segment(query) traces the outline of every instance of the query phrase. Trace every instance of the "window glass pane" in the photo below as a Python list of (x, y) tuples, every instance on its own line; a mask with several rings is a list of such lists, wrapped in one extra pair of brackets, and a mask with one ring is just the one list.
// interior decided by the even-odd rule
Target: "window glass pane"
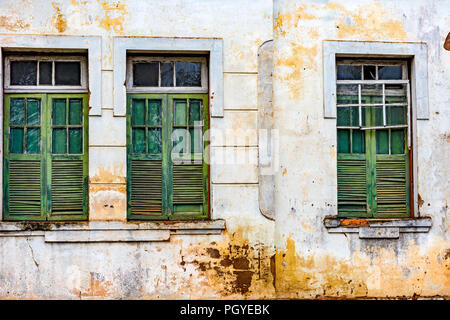
[(26, 149), (27, 153), (33, 154), (37, 154), (40, 153), (40, 128), (29, 128), (27, 129), (26, 140)]
[(406, 84), (386, 84), (385, 87), (385, 104), (403, 103), (407, 103), (407, 91)]
[(39, 62), (39, 84), (42, 85), (52, 85), (52, 62), (41, 62), (43, 61)]
[(337, 125), (340, 126), (349, 126), (350, 124), (350, 107), (338, 107), (337, 110)]
[(30, 125), (39, 125), (40, 123), (40, 104), (38, 100), (34, 100), (28, 99), (27, 102), (27, 124)]
[(338, 153), (349, 153), (350, 151), (350, 130), (348, 129), (338, 129), (337, 134), (337, 145)]
[(53, 125), (66, 125), (66, 99), (55, 99), (53, 100), (52, 121)]
[(146, 151), (145, 129), (141, 128), (133, 128), (132, 133), (132, 139), (133, 153), (145, 153)]
[(382, 126), (384, 125), (383, 116), (383, 110), (382, 106), (378, 106), (376, 107), (372, 107), (373, 109), (374, 114), (375, 118), (375, 126)]
[(176, 62), (176, 86), (180, 87), (186, 87), (201, 86), (201, 63), (197, 62)]
[(10, 77), (10, 85), (36, 85), (37, 81), (37, 61), (11, 61), (10, 66), (11, 70)]
[(357, 104), (359, 103), (358, 92), (358, 85), (350, 84), (351, 85), (343, 84), (338, 84), (337, 87), (337, 104), (341, 105), (344, 104)]
[(11, 128), (10, 131), (10, 142), (9, 140), (10, 146), (10, 152), (13, 153), (23, 153), (23, 147), (24, 129), (22, 128)]
[[(350, 107), (351, 119), (350, 125), (353, 126), (359, 126), (359, 107)], [(362, 118), (361, 125), (364, 126), (365, 124), (365, 111), (366, 111), (364, 107), (361, 108)]]
[(406, 108), (403, 106), (387, 106), (386, 108), (387, 124), (390, 125), (398, 125), (407, 124), (406, 117)]
[(402, 66), (379, 66), (378, 69), (378, 79), (381, 80), (401, 80), (402, 78)]
[(337, 68), (337, 80), (361, 80), (361, 70), (362, 66), (360, 65), (338, 65)]
[(172, 153), (177, 154), (183, 153), (187, 153), (187, 132), (189, 132), (185, 129), (175, 129), (172, 134), (173, 148)]
[(149, 86), (151, 87), (158, 86), (159, 72), (159, 62), (152, 62), (148, 63), (133, 63), (133, 86)]
[(11, 99), (10, 102), (10, 124), (18, 125), (22, 125), (24, 124), (25, 110), (25, 100), (23, 99)]
[(161, 124), (161, 100), (149, 100), (148, 103), (148, 124), (152, 126), (157, 126)]
[(186, 100), (174, 100), (174, 116), (173, 121), (174, 125), (186, 125), (186, 120), (187, 115), (186, 113), (187, 105)]
[(405, 133), (404, 129), (400, 129), (396, 130), (392, 129), (391, 132), (391, 154), (403, 154), (405, 149)]
[(135, 125), (145, 125), (145, 100), (132, 100), (132, 124)]
[(161, 62), (160, 66), (161, 70), (161, 87), (171, 87), (174, 85), (173, 73), (173, 63), (171, 62)]
[(80, 62), (55, 62), (55, 85), (80, 85)]
[(376, 104), (381, 104), (383, 103), (382, 86), (381, 84), (378, 84), (374, 85), (362, 85), (361, 88), (361, 95), (362, 99), (365, 99), (365, 103)]
[(365, 132), (362, 130), (357, 130), (353, 129), (352, 132), (352, 153), (365, 153)]
[(191, 152), (194, 153), (202, 153), (202, 128), (198, 127), (196, 129), (192, 128), (189, 130), (191, 141)]
[(148, 153), (153, 154), (157, 154), (161, 153), (161, 129), (149, 129), (148, 132)]
[(82, 130), (81, 128), (70, 128), (69, 131), (69, 153), (72, 154), (82, 154), (82, 147), (83, 143)]
[(189, 103), (189, 124), (192, 125), (201, 125), (201, 123), (198, 123), (202, 120), (201, 117), (201, 105), (200, 101), (196, 100), (190, 100)]
[(389, 152), (389, 145), (388, 136), (389, 138), (388, 130), (376, 130), (376, 153), (379, 154), (388, 154)]
[(67, 141), (66, 133), (66, 129), (61, 129), (57, 128), (59, 129), (53, 129), (52, 132), (52, 153), (57, 154), (65, 154), (67, 151), (66, 145)]
[(376, 66), (365, 65), (364, 67), (363, 65), (364, 79), (365, 80), (375, 80), (376, 78)]
[(82, 100), (80, 99), (70, 99), (69, 102), (69, 124), (72, 125), (81, 125), (82, 123), (82, 114), (83, 116), (82, 107)]

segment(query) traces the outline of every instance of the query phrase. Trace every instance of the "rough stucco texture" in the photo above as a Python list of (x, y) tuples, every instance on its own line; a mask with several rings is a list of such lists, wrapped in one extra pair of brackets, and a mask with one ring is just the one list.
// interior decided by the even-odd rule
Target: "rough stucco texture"
[[(257, 161), (243, 165), (211, 168), (211, 217), (226, 220), (226, 230), (219, 235), (172, 235), (169, 242), (95, 243), (46, 243), (41, 236), (0, 237), (0, 298), (59, 298), (78, 299), (101, 298), (188, 299), (366, 297), (450, 297), (450, 257), (448, 233), (449, 209), (450, 112), (448, 108), (450, 101), (450, 54), (441, 47), (450, 28), (449, 1), (374, 1), (240, 0), (98, 1), (8, 1), (0, 0), (0, 32), (7, 34), (68, 35), (93, 35), (102, 37), (102, 87), (103, 108), (101, 117), (91, 117), (89, 138), (90, 152), (90, 220), (126, 220), (126, 167), (125, 118), (112, 116), (112, 56), (114, 36), (195, 37), (215, 37), (224, 39), (224, 118), (211, 120), (211, 130), (229, 130), (233, 142), (237, 130), (257, 127), (257, 91), (258, 49), (265, 41), (273, 39), (273, 127), (279, 130), (280, 142), (279, 167), (274, 177), (275, 186), (274, 197), (275, 221), (268, 220), (259, 212)], [(322, 83), (322, 43), (324, 39), (333, 40), (408, 42), (427, 42), (428, 50), (430, 120), (417, 123), (420, 214), (433, 217), (433, 226), (428, 233), (401, 234), (396, 240), (362, 240), (355, 234), (329, 234), (323, 225), (323, 217), (336, 214), (336, 169), (335, 120), (323, 118)], [(244, 158), (257, 158), (256, 132), (237, 144), (224, 141), (212, 142), (212, 153), (242, 153)]]

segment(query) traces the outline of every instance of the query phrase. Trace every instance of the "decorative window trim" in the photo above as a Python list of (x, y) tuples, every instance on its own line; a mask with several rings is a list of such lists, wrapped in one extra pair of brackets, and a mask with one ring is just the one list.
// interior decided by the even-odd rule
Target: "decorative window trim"
[(324, 88), (323, 92), (324, 96), (324, 118), (336, 118), (336, 57), (351, 56), (366, 58), (412, 58), (411, 69), (411, 87), (412, 107), (417, 113), (416, 118), (422, 120), (429, 119), (428, 100), (428, 88), (427, 45), (424, 43), (399, 43), (377, 42), (366, 42), (326, 40), (323, 43), (323, 78)]
[[(127, 79), (126, 83), (127, 93), (208, 93), (208, 70), (206, 57), (169, 57), (147, 56), (133, 56), (127, 58)], [(179, 87), (175, 86), (171, 87), (137, 87), (133, 86), (133, 62), (197, 62), (201, 63), (201, 87)], [(175, 81), (176, 72), (174, 68), (174, 85)]]
[[(5, 62), (4, 93), (12, 93), (25, 92), (30, 93), (34, 92), (71, 93), (86, 93), (88, 89), (87, 59), (83, 56), (40, 56), (32, 55), (28, 56), (12, 55), (5, 55)], [(49, 62), (80, 62), (80, 86), (66, 85), (58, 85), (54, 84), (50, 85), (43, 85), (37, 84), (33, 86), (31, 85), (10, 85), (10, 66), (12, 61), (35, 61), (40, 62), (42, 61)], [(53, 63), (52, 74), (52, 83), (55, 79), (55, 67)], [(38, 64), (38, 73), (39, 74), (39, 63)], [(39, 81), (39, 75), (36, 76)]]
[(126, 95), (127, 91), (126, 84), (126, 71), (127, 51), (161, 54), (162, 53), (182, 53), (209, 54), (209, 64), (208, 68), (209, 76), (209, 104), (211, 117), (223, 117), (223, 40), (215, 38), (209, 39), (177, 38), (127, 37), (114, 37), (114, 115), (119, 116), (126, 116)]
[[(22, 49), (35, 51), (37, 49), (49, 52), (56, 50), (76, 51), (81, 49), (88, 51), (88, 67), (89, 89), (90, 93), (89, 98), (89, 115), (101, 116), (102, 96), (102, 88), (101, 65), (102, 49), (100, 36), (50, 36), (44, 35), (40, 36), (34, 35), (0, 35), (0, 49)], [(3, 94), (3, 64), (0, 64), (0, 94)], [(0, 100), (0, 109), (3, 110), (3, 102)], [(2, 54), (0, 51), (0, 59)]]
[(432, 221), (431, 217), (423, 217), (415, 219), (370, 219), (348, 218), (326, 217), (324, 220), (324, 225), (327, 229), (328, 233), (342, 233), (346, 234), (351, 233), (358, 233), (360, 239), (398, 239), (401, 232), (402, 233), (428, 233), (432, 226)]
[[(41, 51), (52, 52), (60, 50), (75, 52), (81, 50), (87, 50), (88, 54), (88, 75), (90, 84), (89, 89), (90, 92), (88, 106), (89, 104), (89, 115), (97, 116), (101, 115), (102, 97), (101, 59), (102, 55), (101, 36), (74, 36), (20, 35), (0, 35), (0, 61), (3, 61), (2, 53), (3, 49), (11, 49), (23, 51)], [(0, 97), (0, 118), (3, 122), (3, 63), (0, 63)], [(0, 188), (0, 206), (3, 207), (3, 188)], [(0, 136), (3, 136), (3, 126), (0, 126)], [(0, 166), (0, 176), (3, 176), (3, 166)], [(0, 158), (3, 159), (3, 151), (0, 147)], [(3, 218), (0, 215), (0, 220)]]
[(107, 222), (102, 221), (80, 222), (75, 223), (63, 222), (40, 223), (36, 222), (0, 222), (0, 237), (25, 237), (36, 236), (43, 237), (45, 242), (54, 243), (62, 243), (67, 242), (76, 243), (121, 242), (139, 242), (170, 241), (171, 235), (218, 235), (226, 229), (225, 220), (218, 219), (207, 221), (184, 221), (167, 223), (154, 221), (150, 222), (117, 222), (113, 221)]
[[(394, 58), (411, 58), (410, 80), (411, 92), (411, 111), (412, 115), (411, 124), (411, 129), (414, 134), (411, 141), (412, 149), (413, 167), (411, 172), (413, 179), (413, 202), (411, 205), (415, 216), (406, 220), (413, 221), (420, 219), (419, 212), (417, 180), (418, 182), (418, 168), (417, 163), (418, 159), (417, 129), (417, 120), (425, 120), (429, 119), (428, 99), (428, 64), (427, 45), (424, 43), (399, 43), (377, 42), (366, 42), (325, 40), (323, 43), (323, 52), (324, 118), (336, 119), (336, 58), (353, 57), (364, 59), (365, 58), (381, 58), (385, 59)], [(336, 217), (333, 219), (341, 219)]]

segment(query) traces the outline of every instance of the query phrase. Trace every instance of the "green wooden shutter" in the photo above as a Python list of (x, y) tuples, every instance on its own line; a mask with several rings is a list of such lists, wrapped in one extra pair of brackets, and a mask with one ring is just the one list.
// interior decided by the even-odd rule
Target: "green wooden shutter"
[(55, 94), (48, 96), (49, 130), (47, 141), (48, 148), (47, 157), (48, 210), (49, 214), (48, 220), (87, 220), (88, 202), (88, 120), (87, 99), (86, 95), (76, 95)]
[(167, 132), (163, 125), (163, 121), (166, 116), (166, 111), (167, 99), (165, 95), (129, 95), (127, 103), (127, 200), (128, 205), (127, 211), (128, 219), (135, 220), (167, 219), (168, 214), (167, 207), (167, 189), (165, 175), (163, 168), (167, 166)]
[(4, 132), (4, 220), (45, 220), (44, 200), (42, 196), (43, 184), (43, 167), (45, 163), (43, 158), (41, 133), (43, 117), (42, 110), (44, 95), (15, 94), (11, 95), (5, 95)]
[(409, 187), (408, 170), (409, 172), (408, 162), (405, 155), (396, 155), (384, 156), (378, 155), (376, 161), (376, 182), (377, 204), (377, 216), (387, 216), (391, 217), (408, 215), (409, 209)]
[[(172, 214), (169, 218), (175, 220), (184, 219), (207, 218), (209, 205), (208, 188), (209, 183), (208, 178), (208, 167), (204, 150), (207, 150), (207, 141), (203, 141), (203, 135), (207, 130), (209, 122), (208, 114), (207, 95), (197, 94), (177, 94), (175, 95), (169, 95), (169, 112), (172, 117), (170, 124), (172, 140), (171, 142), (174, 147), (180, 143), (185, 154), (176, 153), (176, 149), (173, 150), (170, 159), (171, 172), (172, 178), (170, 198), (170, 206), (172, 209)], [(181, 130), (184, 141), (177, 141), (179, 138), (178, 130)]]
[[(172, 95), (160, 94), (134, 94), (127, 97), (127, 187), (128, 219), (135, 220), (155, 219), (156, 220), (204, 218), (208, 216), (208, 166), (203, 151), (208, 142), (201, 140), (208, 126), (207, 94), (176, 94)], [(178, 143), (182, 144), (182, 156), (176, 154), (172, 151), (179, 147)], [(191, 153), (186, 153), (188, 147)], [(189, 140), (187, 133), (191, 136)]]
[(350, 156), (338, 155), (337, 170), (338, 192), (338, 214), (341, 216), (367, 216), (367, 173), (366, 160), (364, 155), (356, 156)]

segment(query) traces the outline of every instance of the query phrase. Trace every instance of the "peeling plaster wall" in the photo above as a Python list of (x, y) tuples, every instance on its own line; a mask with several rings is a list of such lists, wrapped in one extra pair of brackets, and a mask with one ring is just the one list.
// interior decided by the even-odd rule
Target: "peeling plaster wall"
[[(275, 241), (277, 252), (275, 258), (277, 296), (311, 298), (325, 296), (358, 297), (450, 296), (450, 244), (448, 236), (449, 200), (449, 168), (450, 144), (447, 138), (450, 131), (449, 111), (450, 99), (450, 54), (441, 47), (450, 27), (449, 1), (296, 1), (280, 0), (274, 2), (274, 110), (276, 126), (280, 131), (280, 144), (284, 151), (280, 153), (280, 167), (275, 177), (275, 205), (277, 212)], [(429, 233), (402, 233), (397, 240), (358, 239), (358, 233), (340, 234), (329, 234), (323, 224), (324, 216), (337, 214), (336, 141), (336, 119), (325, 119), (323, 113), (323, 40), (383, 41), (390, 42), (425, 42), (428, 46), (428, 65), (430, 120), (417, 120), (418, 162), (418, 192), (421, 198), (420, 215), (432, 216), (433, 225)]]
[[(450, 296), (448, 220), (450, 135), (449, 120), (450, 90), (450, 54), (441, 48), (450, 26), (448, 11), (450, 1), (366, 1), (228, 0), (108, 1), (62, 1), (26, 0), (13, 2), (0, 0), (0, 34), (102, 36), (102, 105), (101, 116), (91, 116), (89, 132), (89, 221), (126, 221), (126, 118), (113, 115), (113, 36), (131, 36), (224, 38), (224, 118), (211, 118), (213, 157), (250, 159), (249, 163), (236, 165), (219, 165), (211, 169), (211, 196), (212, 218), (226, 220), (226, 230), (219, 235), (172, 235), (167, 242), (91, 243), (48, 243), (40, 236), (0, 237), (0, 298), (59, 298), (78, 299), (101, 298), (187, 299), (262, 298), (370, 297)], [(433, 217), (433, 226), (428, 233), (402, 234), (398, 240), (360, 240), (357, 234), (329, 234), (323, 224), (323, 217), (336, 214), (336, 153), (335, 120), (323, 118), (322, 83), (322, 42), (326, 40), (387, 41), (422, 41), (428, 44), (430, 120), (418, 122), (420, 214)], [(279, 168), (275, 174), (275, 222), (261, 215), (258, 200), (258, 107), (257, 102), (258, 50), (263, 43), (273, 38), (273, 127), (279, 130), (280, 141)], [(214, 130), (227, 130), (226, 139), (214, 134)]]

